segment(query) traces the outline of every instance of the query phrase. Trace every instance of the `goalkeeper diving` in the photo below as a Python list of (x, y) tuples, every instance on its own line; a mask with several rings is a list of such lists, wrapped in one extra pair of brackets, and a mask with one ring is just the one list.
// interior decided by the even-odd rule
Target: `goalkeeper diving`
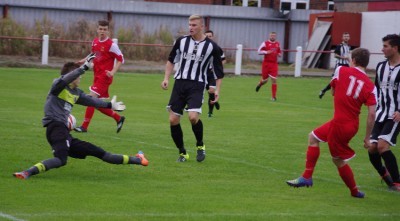
[(94, 54), (88, 55), (84, 64), (80, 66), (76, 63), (71, 62), (65, 63), (61, 71), (61, 76), (54, 80), (50, 90), (48, 94), (44, 109), (45, 116), (42, 120), (43, 127), (46, 127), (46, 137), (49, 144), (51, 145), (54, 157), (49, 159), (44, 160), (23, 171), (14, 173), (15, 178), (26, 179), (32, 176), (52, 169), (61, 167), (66, 165), (68, 157), (80, 159), (84, 159), (88, 156), (93, 156), (111, 164), (135, 164), (147, 166), (149, 162), (145, 157), (143, 152), (139, 151), (135, 156), (131, 156), (111, 153), (106, 151), (100, 147), (88, 142), (72, 137), (68, 128), (68, 117), (72, 110), (73, 105), (77, 104), (85, 106), (90, 106), (98, 108), (109, 108), (116, 111), (122, 111), (126, 108), (123, 102), (118, 102), (115, 95), (110, 102), (103, 101), (102, 99), (91, 97), (78, 88), (80, 83), (81, 76), (89, 69), (91, 61), (95, 58)]

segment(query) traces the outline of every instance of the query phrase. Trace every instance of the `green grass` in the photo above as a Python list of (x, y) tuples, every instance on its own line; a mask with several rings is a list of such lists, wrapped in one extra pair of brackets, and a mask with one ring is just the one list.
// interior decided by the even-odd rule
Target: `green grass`
[[(250, 220), (400, 220), (399, 204), (399, 193), (389, 192), (369, 162), (367, 154), (362, 146), (365, 127), (365, 108), (363, 109), (360, 132), (351, 143), (358, 155), (350, 162), (360, 189), (366, 193), (366, 199), (352, 198), (331, 161), (327, 145), (322, 143), (320, 158), (314, 176), (314, 187), (296, 189), (288, 187), (284, 182), (300, 175), (304, 167), (308, 133), (317, 126), (332, 118), (332, 96), (327, 96), (320, 100), (317, 95), (320, 89), (328, 82), (328, 78), (279, 78), (278, 102), (270, 102), (270, 84), (256, 94), (254, 90), (259, 76), (227, 77), (223, 82), (221, 97), (221, 110), (215, 112), (215, 118), (202, 117), (205, 129), (204, 139), (207, 149), (207, 159), (201, 163), (195, 162), (195, 140), (186, 114), (182, 119), (185, 143), (191, 157), (188, 163), (177, 163), (178, 152), (170, 136), (168, 114), (165, 109), (172, 87), (167, 92), (160, 89), (163, 75), (122, 73), (116, 76), (110, 94), (116, 94), (128, 107), (123, 114), (128, 118), (120, 134), (115, 133), (115, 122), (96, 111), (88, 133), (84, 134), (72, 133), (77, 137), (96, 144), (113, 153), (133, 154), (142, 149), (150, 161), (149, 167), (107, 164), (91, 156), (85, 160), (70, 159), (65, 167), (49, 171), (26, 180), (19, 180), (12, 177), (12, 173), (25, 169), (38, 162), (53, 156), (45, 137), (45, 130), (41, 125), (44, 101), (53, 79), (58, 77), (58, 70), (44, 69), (0, 68), (1, 85), (0, 90), (0, 148), (0, 220)], [(79, 123), (83, 120), (85, 107), (75, 106), (73, 112)], [(86, 91), (93, 77), (90, 71), (82, 79), (81, 88)], [(395, 155), (399, 155), (398, 149), (394, 148)]]

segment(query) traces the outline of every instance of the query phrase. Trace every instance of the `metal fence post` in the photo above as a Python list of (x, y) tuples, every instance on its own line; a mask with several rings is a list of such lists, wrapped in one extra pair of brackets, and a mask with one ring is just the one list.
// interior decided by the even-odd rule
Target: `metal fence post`
[(43, 35), (42, 50), (42, 63), (43, 65), (47, 65), (48, 64), (48, 60), (49, 44), (49, 35)]
[(300, 46), (299, 45), (296, 49), (295, 66), (295, 77), (300, 77), (301, 75), (302, 58), (302, 47)]
[(239, 44), (238, 43), (236, 52), (235, 67), (235, 75), (241, 75), (242, 58), (243, 45)]

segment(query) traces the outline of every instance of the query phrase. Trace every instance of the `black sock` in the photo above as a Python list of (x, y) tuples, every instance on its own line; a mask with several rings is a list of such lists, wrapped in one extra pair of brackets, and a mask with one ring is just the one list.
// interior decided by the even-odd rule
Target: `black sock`
[(384, 167), (383, 166), (379, 152), (373, 153), (368, 152), (369, 158), (370, 161), (373, 166), (382, 178), (382, 175), (383, 177), (386, 171)]
[(209, 113), (213, 114), (211, 113), (213, 113), (214, 105), (215, 104), (211, 104), (210, 101), (215, 100), (215, 94), (213, 93), (209, 93), (209, 101), (208, 99)]
[(397, 161), (395, 155), (391, 152), (393, 151), (390, 150), (383, 152), (381, 155), (385, 162), (385, 165), (391, 176), (394, 182), (400, 182), (399, 178), (399, 174)]
[(324, 88), (322, 90), (324, 93), (329, 90), (331, 89), (331, 85), (329, 84)]
[(170, 126), (171, 136), (176, 146), (179, 150), (179, 153), (186, 154), (186, 151), (184, 147), (183, 136), (183, 134), (180, 123), (176, 125), (172, 125)]
[(196, 146), (203, 146), (203, 125), (201, 120), (199, 119), (197, 123), (194, 125), (192, 125), (192, 131), (193, 131), (196, 138)]

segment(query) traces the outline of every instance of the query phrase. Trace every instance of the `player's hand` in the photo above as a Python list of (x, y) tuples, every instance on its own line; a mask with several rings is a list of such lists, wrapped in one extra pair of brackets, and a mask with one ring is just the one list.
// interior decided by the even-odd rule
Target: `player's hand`
[(164, 80), (161, 84), (162, 89), (167, 90), (168, 88), (169, 81), (168, 80)]
[(106, 74), (107, 76), (111, 78), (112, 77), (113, 77), (115, 73), (111, 71), (108, 71), (107, 69)]
[(219, 98), (219, 94), (217, 93), (215, 93), (215, 99), (210, 101), (210, 104), (214, 104), (218, 102)]
[(396, 111), (395, 111), (392, 117), (394, 122), (398, 122), (396, 123), (400, 122), (400, 112)]
[(118, 111), (122, 111), (126, 109), (126, 107), (123, 103), (122, 101), (118, 102), (116, 101), (117, 97), (117, 96), (114, 95), (111, 101), (112, 107), (113, 110)]
[(365, 149), (369, 149), (371, 147), (370, 138), (368, 137), (364, 139), (364, 147)]
[(85, 71), (90, 69), (90, 64), (92, 60), (96, 57), (95, 53), (93, 53), (89, 54), (85, 59), (85, 63), (81, 66), (81, 70), (82, 69)]

